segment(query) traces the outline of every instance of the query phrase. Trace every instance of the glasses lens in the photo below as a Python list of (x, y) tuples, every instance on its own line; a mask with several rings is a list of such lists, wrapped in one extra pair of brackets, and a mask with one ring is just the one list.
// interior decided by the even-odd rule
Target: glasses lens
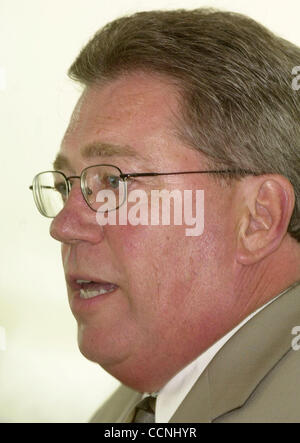
[(33, 183), (33, 193), (35, 202), (37, 207), (41, 214), (47, 217), (53, 218), (61, 211), (64, 206), (68, 193), (68, 186), (65, 178), (63, 174), (59, 172), (55, 171), (50, 171), (41, 173), (35, 176)]
[(97, 165), (85, 169), (82, 174), (82, 185), (84, 196), (89, 206), (95, 211), (104, 212), (115, 210), (123, 204), (126, 198), (126, 182), (120, 178), (121, 170), (113, 165)]

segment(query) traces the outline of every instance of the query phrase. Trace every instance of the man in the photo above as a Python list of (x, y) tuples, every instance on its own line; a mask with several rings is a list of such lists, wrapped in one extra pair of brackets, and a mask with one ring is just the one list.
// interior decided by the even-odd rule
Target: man
[[(298, 376), (300, 365), (300, 355), (292, 346), (294, 327), (300, 324), (300, 175), (300, 94), (292, 85), (292, 69), (300, 63), (300, 49), (275, 36), (256, 22), (238, 14), (201, 9), (192, 11), (152, 11), (118, 19), (100, 30), (83, 49), (70, 69), (69, 75), (82, 83), (84, 89), (73, 114), (54, 165), (54, 186), (63, 197), (59, 207), (48, 195), (51, 187), (46, 182), (47, 175), (38, 175), (33, 186), (36, 202), (42, 214), (53, 217), (50, 234), (62, 244), (62, 255), (71, 309), (78, 323), (78, 341), (81, 352), (121, 381), (122, 385), (93, 418), (94, 422), (136, 421), (136, 404), (150, 392), (156, 397), (156, 422), (253, 422), (300, 421)], [(204, 191), (204, 230), (200, 236), (186, 236), (186, 225), (99, 223), (95, 194), (105, 182), (114, 189), (115, 179), (120, 183), (127, 179), (127, 191), (142, 190), (148, 195), (154, 190)], [(143, 421), (154, 421), (150, 411)]]

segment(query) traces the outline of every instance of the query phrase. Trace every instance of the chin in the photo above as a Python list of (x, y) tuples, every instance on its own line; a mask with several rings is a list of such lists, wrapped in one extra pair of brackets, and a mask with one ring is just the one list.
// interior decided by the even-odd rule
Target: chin
[(101, 334), (105, 336), (103, 338), (95, 328), (92, 328), (81, 326), (78, 329), (78, 346), (80, 351), (84, 357), (93, 362), (97, 363), (104, 368), (116, 365), (122, 362), (126, 357), (126, 352), (122, 351), (120, 344), (115, 340), (108, 339), (108, 335)]
[(78, 329), (78, 343), (79, 349), (83, 356), (89, 360), (97, 364), (108, 373), (122, 383), (137, 391), (143, 392), (144, 384), (144, 375), (144, 370), (142, 380), (139, 380), (139, 372), (137, 369), (138, 364), (132, 353), (128, 352), (121, 348), (120, 343), (118, 344), (116, 340), (101, 340), (101, 337), (97, 336), (94, 328), (80, 327)]

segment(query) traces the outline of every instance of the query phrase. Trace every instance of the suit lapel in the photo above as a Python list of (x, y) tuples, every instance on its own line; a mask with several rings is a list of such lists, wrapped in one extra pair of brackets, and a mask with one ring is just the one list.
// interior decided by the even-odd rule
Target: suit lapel
[(142, 394), (122, 384), (105, 403), (100, 408), (93, 416), (90, 421), (92, 423), (123, 423), (130, 422), (130, 411), (134, 409), (134, 406), (138, 403), (142, 396)]
[(243, 405), (259, 383), (290, 349), (292, 338), (291, 329), (300, 322), (300, 290), (298, 282), (274, 301), (248, 321), (219, 351), (199, 378), (169, 422), (210, 422), (221, 415)]
[(169, 422), (174, 423), (199, 423), (210, 422), (211, 420), (210, 398), (208, 374), (206, 370), (198, 380), (185, 399), (181, 404), (169, 421)]
[(142, 394), (138, 392), (134, 391), (132, 391), (129, 398), (125, 408), (118, 411), (116, 422), (117, 423), (129, 423), (132, 421), (135, 408), (136, 405), (138, 404), (142, 397)]

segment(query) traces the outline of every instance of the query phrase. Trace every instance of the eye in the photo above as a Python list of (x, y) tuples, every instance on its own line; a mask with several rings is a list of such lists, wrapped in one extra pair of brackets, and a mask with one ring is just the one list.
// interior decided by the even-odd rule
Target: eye
[(119, 187), (120, 177), (112, 175), (108, 175), (110, 176), (107, 176), (106, 180), (108, 185), (114, 189), (118, 188)]
[(54, 188), (64, 199), (66, 197), (67, 191), (66, 186), (64, 182), (59, 182), (61, 183), (55, 183)]
[(65, 202), (67, 198), (67, 188), (65, 183), (63, 182), (59, 182), (55, 183), (53, 188), (60, 196), (60, 197), (64, 203)]

